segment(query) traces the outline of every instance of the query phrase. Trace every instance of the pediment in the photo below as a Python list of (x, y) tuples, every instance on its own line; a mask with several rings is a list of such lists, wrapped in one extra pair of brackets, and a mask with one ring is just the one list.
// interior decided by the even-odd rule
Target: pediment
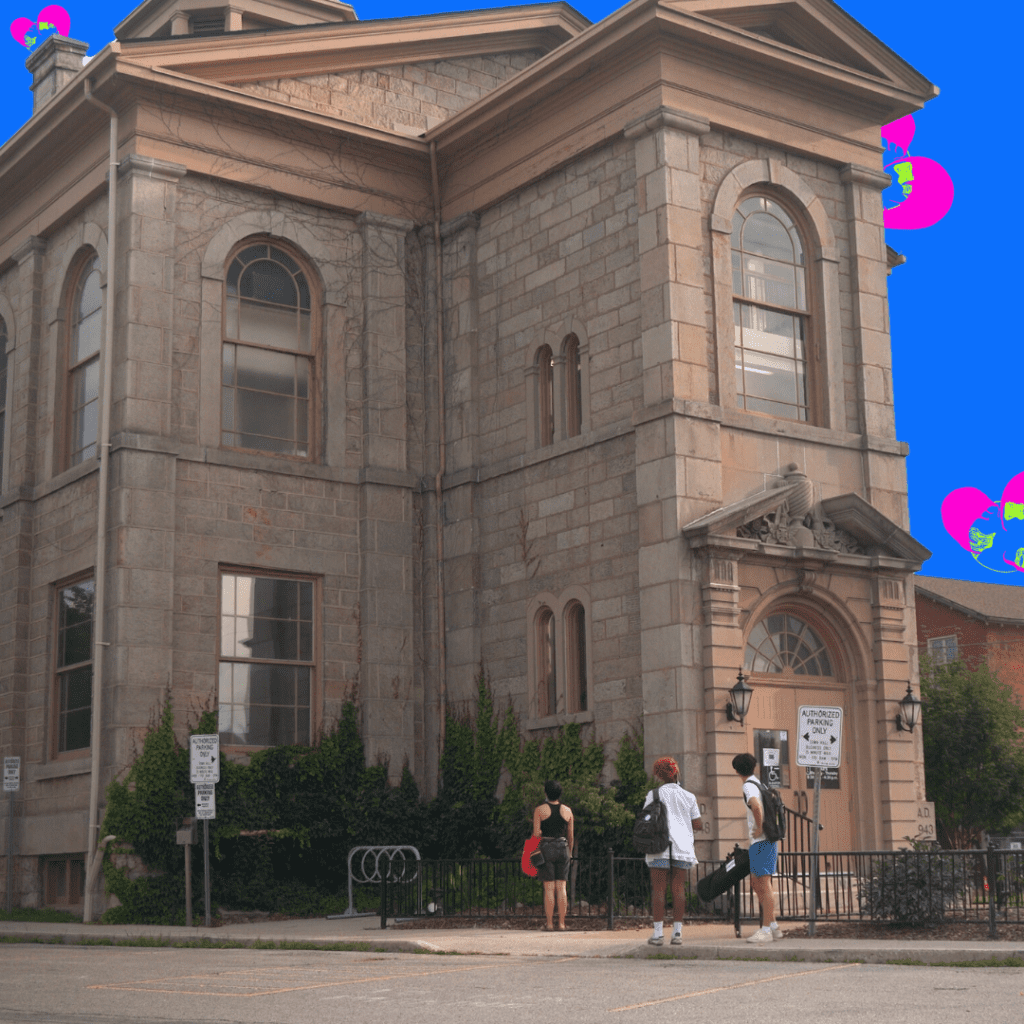
[(833, 64), (897, 83), (919, 85), (927, 80), (831, 0), (763, 0), (754, 4), (749, 0), (665, 0), (666, 6), (728, 26), (759, 40), (768, 41), (827, 61)]
[(693, 546), (714, 544), (716, 540), (729, 541), (736, 539), (756, 542), (758, 546), (770, 545), (850, 555), (889, 557), (920, 564), (931, 556), (931, 552), (895, 523), (856, 494), (850, 493), (812, 503), (809, 499), (809, 484), (803, 477), (794, 482), (756, 493), (704, 516), (687, 525), (682, 531)]
[[(205, 36), (181, 35), (126, 39), (121, 45), (121, 59), (147, 67), (174, 72), (210, 82), (233, 85), (361, 71), (447, 59), (458, 59), (536, 50), (547, 53), (583, 32), (590, 23), (564, 3), (541, 4), (523, 8), (504, 8), (362, 22), (343, 17), (347, 4), (327, 4), (325, 0), (293, 0), (300, 8), (302, 3), (337, 7), (336, 19), (281, 26), (269, 31), (234, 31)], [(251, 6), (263, 0), (243, 0)], [(130, 24), (128, 18), (118, 29)]]

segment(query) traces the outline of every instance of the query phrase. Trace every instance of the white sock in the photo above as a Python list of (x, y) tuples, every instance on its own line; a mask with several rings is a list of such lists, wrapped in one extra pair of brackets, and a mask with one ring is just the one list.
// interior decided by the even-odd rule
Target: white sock
[(682, 926), (682, 921), (675, 921), (673, 928), (673, 936), (681, 936)]
[(654, 922), (654, 938), (663, 938), (663, 921)]
[(760, 930), (771, 933), (771, 927), (769, 926), (763, 926)]

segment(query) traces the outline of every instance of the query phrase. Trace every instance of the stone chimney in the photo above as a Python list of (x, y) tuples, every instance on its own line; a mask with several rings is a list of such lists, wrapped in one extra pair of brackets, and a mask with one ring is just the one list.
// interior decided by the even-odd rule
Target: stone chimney
[(26, 60), (25, 65), (33, 77), (32, 87), (33, 95), (33, 115), (49, 102), (70, 80), (82, 70), (84, 57), (89, 47), (88, 43), (53, 34)]

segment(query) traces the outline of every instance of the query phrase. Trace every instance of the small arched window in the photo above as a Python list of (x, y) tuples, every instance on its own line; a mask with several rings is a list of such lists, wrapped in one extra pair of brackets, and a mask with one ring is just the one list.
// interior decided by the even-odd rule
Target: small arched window
[(568, 711), (574, 713), (586, 711), (588, 707), (587, 655), (586, 642), (586, 614), (583, 605), (576, 600), (568, 605), (565, 615), (565, 635)]
[(762, 196), (751, 196), (741, 201), (732, 218), (732, 280), (737, 404), (742, 408), (789, 419), (808, 420), (807, 348), (810, 328), (804, 244), (792, 218), (776, 201)]
[(102, 293), (99, 257), (93, 254), (81, 265), (72, 295), (68, 354), (67, 405), (67, 443), (68, 465), (73, 466), (96, 456), (97, 448), (99, 409), (99, 371), (102, 325)]
[(536, 671), (538, 708), (537, 713), (540, 718), (557, 714), (556, 636), (555, 617), (550, 608), (542, 607), (536, 617), (536, 640), (535, 647), (537, 660)]
[(833, 669), (826, 646), (814, 629), (805, 622), (791, 614), (777, 613), (767, 616), (756, 625), (751, 632), (746, 645), (744, 667), (747, 672), (774, 674), (781, 673), (829, 677), (833, 675)]
[(222, 445), (309, 458), (312, 428), (312, 400), (315, 372), (311, 295), (306, 276), (294, 258), (278, 246), (263, 242), (245, 246), (231, 259), (225, 283), (222, 395)]
[(565, 340), (563, 348), (565, 371), (565, 385), (566, 435), (570, 437), (577, 436), (581, 433), (582, 425), (582, 373), (580, 343), (575, 334), (569, 334)]
[(554, 364), (551, 348), (544, 344), (538, 351), (536, 358), (537, 373), (536, 378), (537, 395), (536, 399), (537, 421), (537, 436), (540, 446), (550, 446), (554, 440)]

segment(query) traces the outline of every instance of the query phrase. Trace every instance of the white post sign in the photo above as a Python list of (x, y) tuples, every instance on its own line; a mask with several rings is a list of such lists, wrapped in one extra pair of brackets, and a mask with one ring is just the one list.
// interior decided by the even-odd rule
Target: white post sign
[(3, 767), (3, 791), (10, 793), (18, 792), (20, 788), (20, 756), (13, 757), (5, 757)]
[(839, 769), (841, 756), (843, 708), (823, 707), (800, 706), (798, 717), (798, 737), (797, 766)]
[(220, 781), (219, 734), (210, 735), (191, 735), (190, 740), (190, 782), (195, 783), (215, 783)]
[(200, 820), (210, 820), (215, 819), (215, 783), (195, 783), (195, 817)]

